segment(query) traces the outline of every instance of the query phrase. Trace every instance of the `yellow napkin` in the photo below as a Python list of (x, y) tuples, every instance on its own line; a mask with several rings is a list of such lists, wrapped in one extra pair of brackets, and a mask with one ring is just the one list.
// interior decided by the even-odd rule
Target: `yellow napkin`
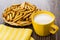
[(0, 40), (35, 40), (31, 37), (32, 31), (31, 29), (18, 28), (14, 28), (6, 26), (2, 24), (0, 24)]

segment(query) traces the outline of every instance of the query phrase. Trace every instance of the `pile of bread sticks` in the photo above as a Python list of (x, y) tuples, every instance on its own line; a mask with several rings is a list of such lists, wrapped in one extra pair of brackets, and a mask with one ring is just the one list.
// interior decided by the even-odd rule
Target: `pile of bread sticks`
[(31, 4), (27, 2), (25, 2), (21, 4), (16, 4), (9, 7), (4, 10), (3, 14), (3, 18), (5, 22), (11, 25), (22, 26), (30, 25), (31, 23), (31, 17), (32, 13), (33, 13), (39, 10), (39, 8), (38, 10), (36, 6)]

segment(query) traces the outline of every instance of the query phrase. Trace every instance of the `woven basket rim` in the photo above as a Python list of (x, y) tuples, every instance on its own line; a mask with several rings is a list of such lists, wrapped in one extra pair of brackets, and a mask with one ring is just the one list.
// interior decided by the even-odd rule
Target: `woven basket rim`
[(4, 22), (9, 24), (10, 25), (19, 26), (23, 26), (30, 25), (32, 23), (22, 25), (20, 24), (15, 23), (11, 22), (9, 22), (6, 20), (5, 20), (4, 16), (3, 18)]

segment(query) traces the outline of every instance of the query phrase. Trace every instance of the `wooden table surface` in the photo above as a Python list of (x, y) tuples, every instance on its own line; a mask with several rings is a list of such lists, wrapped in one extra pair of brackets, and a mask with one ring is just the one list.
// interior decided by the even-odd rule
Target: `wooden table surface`
[[(55, 21), (56, 24), (60, 27), (60, 0), (44, 0), (44, 2), (42, 2), (43, 0), (38, 0), (38, 1), (34, 0), (32, 1), (32, 0), (30, 0), (31, 3), (36, 4), (38, 3), (39, 4), (39, 3), (42, 3), (42, 5), (40, 6), (40, 5), (37, 6), (40, 7), (41, 9), (46, 10), (53, 12), (53, 13), (56, 16), (56, 20)], [(59, 31), (56, 34), (52, 35), (51, 33), (50, 35), (44, 37), (42, 37), (35, 34), (35, 32), (32, 33), (32, 36), (35, 38), (35, 40), (60, 40), (60, 28)], [(1, 16), (2, 16), (2, 13), (4, 9), (4, 5), (3, 4), (7, 5), (6, 4), (9, 5), (8, 0), (6, 2), (4, 0), (0, 0), (0, 23), (3, 23), (3, 20)], [(48, 1), (48, 4), (45, 3), (44, 2)], [(30, 28), (32, 28), (33, 29), (31, 25)], [(46, 5), (49, 7), (46, 7)], [(6, 8), (7, 6), (5, 6)], [(5, 4), (5, 3), (7, 3)], [(22, 0), (21, 0), (22, 1)], [(26, 0), (27, 1), (27, 0)], [(17, 2), (17, 1), (16, 2)], [(19, 2), (19, 1), (18, 1)], [(2, 6), (3, 6), (3, 7)], [(45, 7), (45, 8), (44, 7)]]

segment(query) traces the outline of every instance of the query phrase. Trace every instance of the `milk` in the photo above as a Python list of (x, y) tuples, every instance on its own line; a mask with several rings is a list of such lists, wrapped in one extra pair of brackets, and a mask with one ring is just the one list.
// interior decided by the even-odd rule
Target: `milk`
[(42, 14), (44, 13), (37, 15), (34, 17), (34, 21), (39, 24), (46, 24), (50, 23), (53, 19), (50, 15), (46, 14)]

